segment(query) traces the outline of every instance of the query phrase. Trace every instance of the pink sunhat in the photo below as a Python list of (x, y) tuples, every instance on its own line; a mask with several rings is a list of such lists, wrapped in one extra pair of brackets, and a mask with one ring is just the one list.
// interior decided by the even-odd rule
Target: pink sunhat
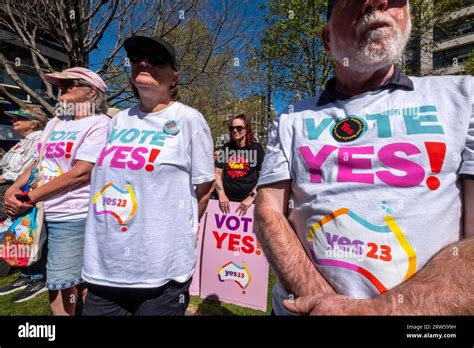
[(74, 67), (65, 70), (61, 72), (56, 72), (45, 74), (45, 77), (48, 82), (55, 85), (60, 84), (61, 80), (68, 80), (79, 79), (96, 88), (105, 94), (107, 87), (105, 83), (99, 75), (92, 71), (88, 69), (81, 67)]

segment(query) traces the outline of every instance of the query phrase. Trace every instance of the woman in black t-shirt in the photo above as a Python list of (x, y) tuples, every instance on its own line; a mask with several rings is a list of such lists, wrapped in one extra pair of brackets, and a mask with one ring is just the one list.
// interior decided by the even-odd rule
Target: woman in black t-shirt
[(262, 164), (264, 155), (264, 151), (261, 145), (256, 141), (251, 128), (250, 120), (245, 115), (241, 114), (233, 117), (229, 129), (231, 141), (223, 146), (219, 152), (215, 161), (216, 173), (216, 190), (218, 194), (220, 208), (223, 213), (230, 213), (230, 201), (240, 202), (238, 209), (240, 216), (244, 215), (255, 199), (256, 193), (256, 187)]

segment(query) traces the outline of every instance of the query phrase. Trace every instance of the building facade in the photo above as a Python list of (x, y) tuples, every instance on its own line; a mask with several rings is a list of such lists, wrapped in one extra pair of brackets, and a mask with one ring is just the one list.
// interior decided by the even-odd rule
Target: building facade
[[(0, 50), (12, 65), (20, 78), (32, 89), (47, 100), (53, 105), (56, 101), (50, 100), (46, 97), (44, 84), (37, 72), (32, 60), (30, 51), (16, 34), (5, 27), (0, 26)], [(37, 41), (37, 48), (48, 60), (53, 69), (60, 71), (68, 67), (68, 57), (57, 43), (50, 39), (43, 37)], [(20, 139), (18, 134), (13, 131), (10, 118), (4, 115), (4, 111), (15, 109), (14, 106), (0, 95), (0, 147), (7, 150)], [(0, 84), (6, 88), (9, 93), (28, 104), (34, 103), (30, 96), (23, 92), (8, 75), (3, 67), (0, 66)]]
[[(474, 51), (474, 0), (463, 0), (451, 13), (447, 13), (445, 17), (440, 21), (439, 25), (434, 27), (429, 30), (419, 38), (415, 38), (410, 41), (406, 50), (403, 61), (405, 67), (408, 72), (414, 75), (453, 75), (462, 74), (464, 65)], [(432, 6), (436, 6), (436, 0), (435, 0)]]

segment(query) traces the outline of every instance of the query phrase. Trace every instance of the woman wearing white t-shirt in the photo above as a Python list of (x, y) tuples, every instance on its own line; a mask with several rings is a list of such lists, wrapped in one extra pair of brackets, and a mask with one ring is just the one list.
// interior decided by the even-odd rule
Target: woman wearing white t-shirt
[(83, 315), (184, 315), (189, 301), (189, 287), (196, 263), (196, 238), (198, 222), (198, 205), (201, 214), (205, 208), (204, 197), (209, 190), (215, 177), (212, 158), (213, 144), (208, 125), (202, 115), (196, 110), (177, 101), (178, 65), (173, 47), (163, 39), (143, 37), (131, 37), (125, 41), (124, 46), (131, 63), (133, 93), (139, 100), (139, 105), (120, 112), (112, 119), (107, 143), (98, 160), (91, 181), (92, 199), (86, 226), (85, 259), (82, 276), (89, 284)]
[(59, 72), (46, 74), (46, 79), (59, 87), (61, 94), (59, 99), (62, 104), (57, 117), (47, 123), (38, 147), (44, 149), (41, 167), (45, 183), (23, 195), (20, 188), (24, 186), (36, 165), (36, 162), (22, 174), (5, 194), (5, 206), (9, 215), (16, 216), (29, 209), (38, 201), (44, 201), (45, 223), (48, 239), (48, 252), (46, 270), (46, 284), (49, 291), (51, 310), (54, 315), (74, 315), (79, 294), (85, 296), (85, 287), (81, 275), (83, 260), (84, 232), (90, 193), (90, 177), (95, 162), (105, 143), (110, 119), (104, 114), (107, 110), (106, 94), (106, 85), (97, 74), (85, 68), (75, 67)]

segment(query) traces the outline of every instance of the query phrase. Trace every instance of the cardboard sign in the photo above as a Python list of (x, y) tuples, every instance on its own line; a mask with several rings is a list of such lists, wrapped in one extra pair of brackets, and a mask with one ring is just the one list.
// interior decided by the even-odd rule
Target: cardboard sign
[(267, 305), (267, 300), (269, 265), (261, 249), (253, 230), (253, 217), (254, 205), (250, 207), (246, 215), (241, 217), (234, 213), (240, 203), (231, 202), (231, 214), (225, 214), (220, 211), (218, 200), (210, 200), (206, 214), (200, 272), (200, 297), (236, 304), (240, 306), (266, 311)]

